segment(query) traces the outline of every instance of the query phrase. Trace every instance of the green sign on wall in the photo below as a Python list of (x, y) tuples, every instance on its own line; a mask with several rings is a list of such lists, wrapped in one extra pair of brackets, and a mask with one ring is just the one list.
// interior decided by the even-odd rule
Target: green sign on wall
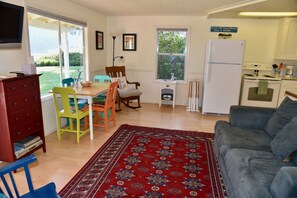
[(211, 26), (210, 31), (213, 32), (226, 32), (233, 33), (237, 33), (238, 29), (238, 27), (227, 27), (215, 26)]

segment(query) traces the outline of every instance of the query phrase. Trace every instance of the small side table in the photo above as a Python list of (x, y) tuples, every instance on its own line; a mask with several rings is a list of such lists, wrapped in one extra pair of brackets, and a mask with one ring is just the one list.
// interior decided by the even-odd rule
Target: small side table
[(161, 82), (160, 87), (159, 108), (162, 104), (167, 105), (172, 105), (173, 108), (175, 108), (175, 103), (176, 87), (177, 81), (170, 81), (172, 80), (168, 81)]

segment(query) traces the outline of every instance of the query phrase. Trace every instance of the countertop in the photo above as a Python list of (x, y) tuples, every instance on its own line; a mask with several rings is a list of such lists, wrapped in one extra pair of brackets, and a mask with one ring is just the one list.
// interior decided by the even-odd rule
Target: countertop
[(280, 78), (283, 80), (292, 80), (297, 81), (297, 77), (286, 77), (284, 76)]

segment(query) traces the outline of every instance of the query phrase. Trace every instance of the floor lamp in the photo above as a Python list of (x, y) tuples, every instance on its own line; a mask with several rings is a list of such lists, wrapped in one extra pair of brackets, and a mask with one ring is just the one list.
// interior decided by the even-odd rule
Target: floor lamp
[(112, 59), (113, 65), (111, 66), (114, 66), (114, 62), (116, 58), (124, 59), (123, 58), (123, 56), (115, 56), (115, 42), (116, 36), (112, 36), (113, 40), (113, 53), (112, 58), (113, 56), (113, 61)]

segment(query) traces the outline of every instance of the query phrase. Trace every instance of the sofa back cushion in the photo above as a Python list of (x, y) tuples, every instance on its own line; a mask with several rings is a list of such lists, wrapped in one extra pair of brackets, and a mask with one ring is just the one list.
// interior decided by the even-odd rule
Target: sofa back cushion
[(279, 158), (283, 159), (288, 157), (297, 147), (297, 117), (295, 117), (275, 136), (271, 142), (271, 149), (274, 154)]
[(268, 121), (267, 126), (266, 124), (265, 130), (268, 134), (270, 136), (273, 138), (275, 137), (277, 133), (281, 131), (284, 126), (290, 122), (293, 117), (297, 116), (297, 101), (294, 101), (292, 100), (288, 97), (286, 97), (282, 102), (280, 106), (278, 107), (276, 111), (271, 117)]

